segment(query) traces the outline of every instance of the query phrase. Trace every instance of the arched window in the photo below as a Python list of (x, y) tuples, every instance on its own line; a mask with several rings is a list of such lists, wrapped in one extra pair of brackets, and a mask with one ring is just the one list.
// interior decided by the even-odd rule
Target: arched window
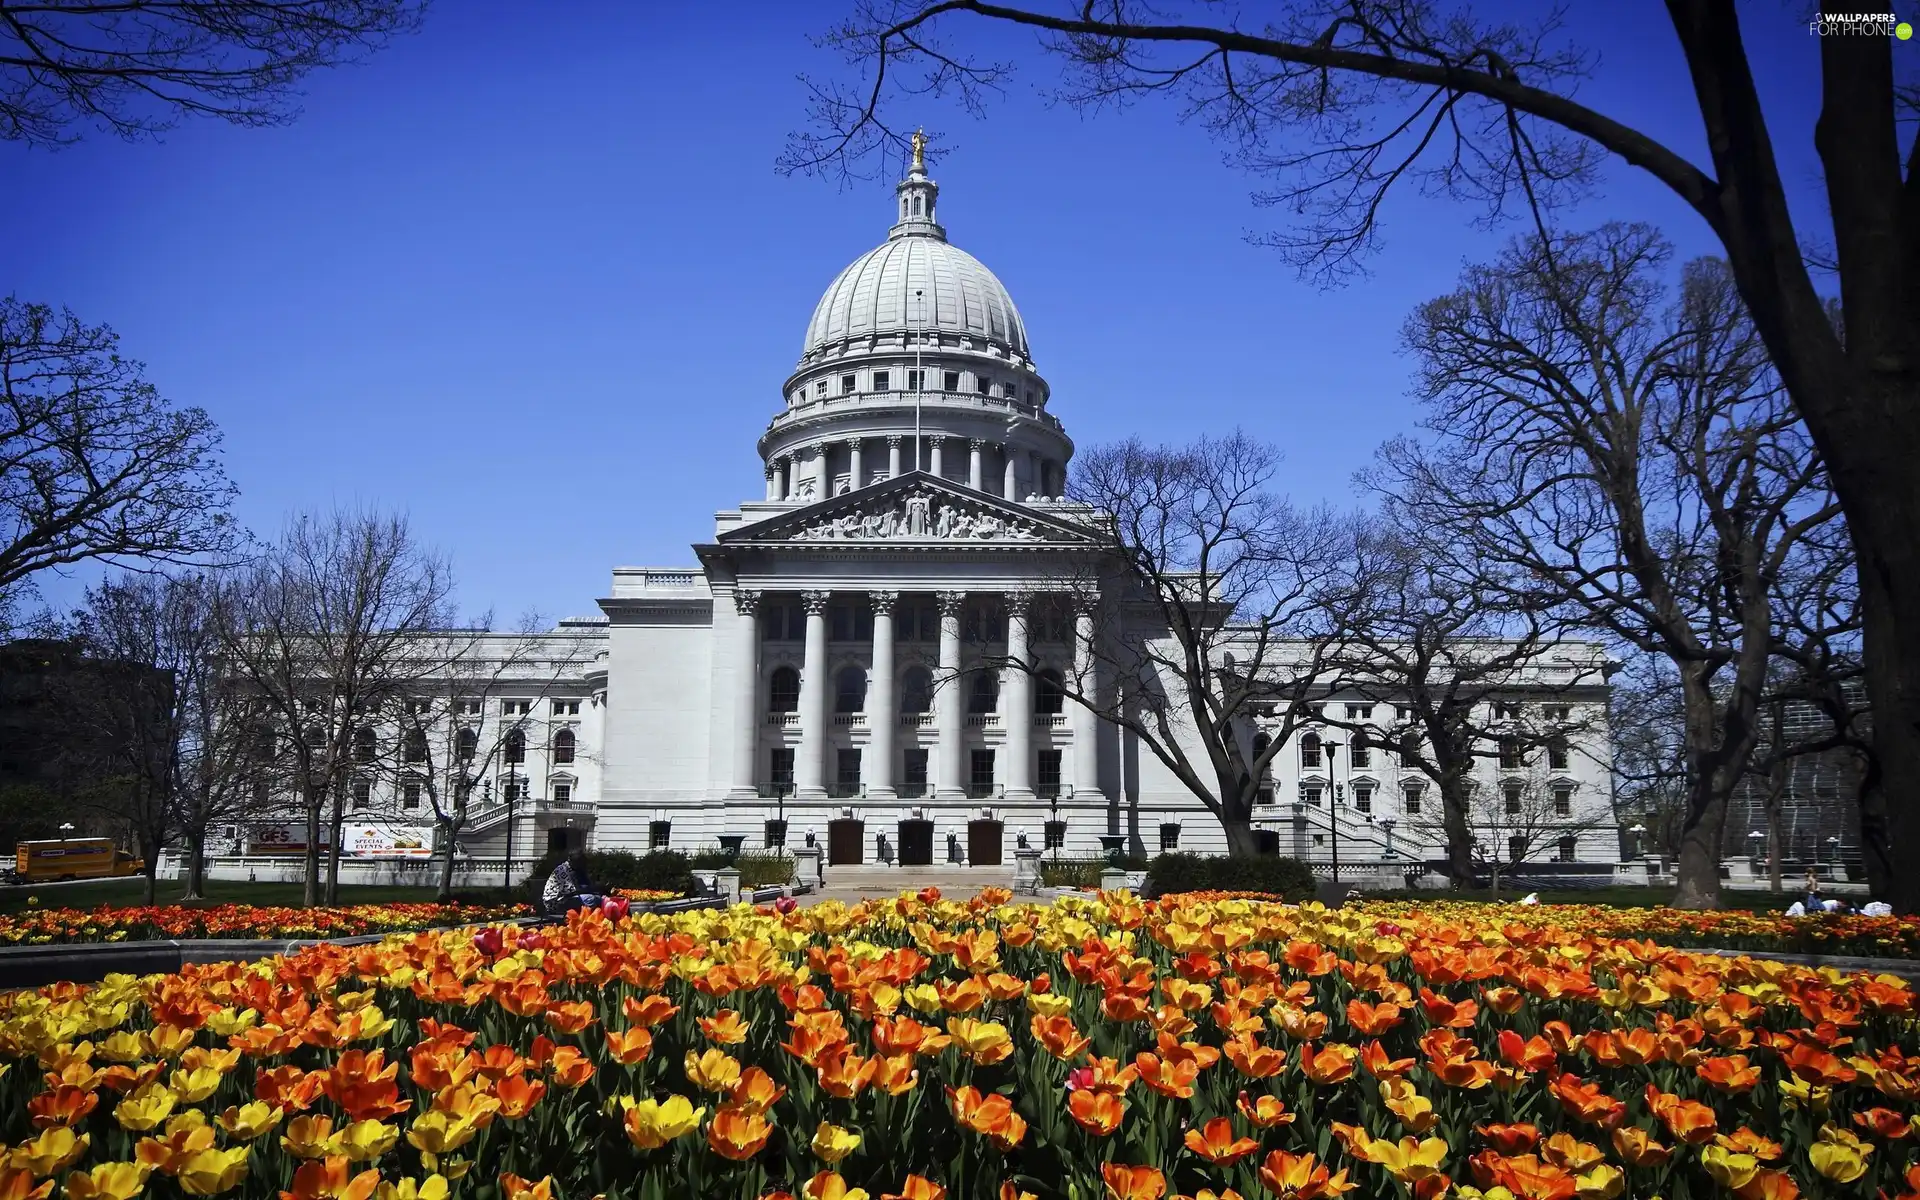
[(975, 714), (984, 714), (997, 712), (999, 685), (997, 674), (990, 670), (978, 670), (973, 674), (970, 686), (968, 712)]
[(552, 746), (552, 761), (556, 764), (569, 764), (574, 761), (576, 746), (576, 735), (571, 729), (562, 729), (554, 735)]
[(256, 761), (271, 761), (278, 753), (276, 732), (270, 725), (260, 725), (255, 729), (253, 751)]
[(503, 758), (506, 763), (513, 764), (524, 763), (526, 755), (526, 737), (523, 730), (516, 728), (507, 733), (503, 746)]
[(456, 735), (456, 754), (461, 762), (470, 762), (475, 758), (477, 751), (477, 733), (471, 728), (461, 728)]
[(1309, 732), (1302, 736), (1300, 744), (1301, 767), (1306, 768), (1319, 768), (1322, 764), (1322, 749), (1320, 737), (1315, 733)]
[(798, 671), (790, 666), (781, 666), (772, 673), (769, 695), (769, 712), (790, 713), (797, 712), (799, 702), (800, 680)]
[(836, 677), (835, 694), (835, 712), (840, 713), (854, 713), (863, 711), (866, 691), (866, 672), (858, 666), (848, 666), (840, 671)]
[(425, 762), (427, 758), (427, 739), (424, 731), (415, 728), (407, 731), (404, 738), (404, 760), (411, 763)]
[(901, 695), (901, 713), (906, 714), (923, 714), (931, 710), (932, 698), (932, 674), (924, 667), (917, 666), (910, 669), (904, 677)]
[(354, 761), (361, 764), (368, 764), (374, 761), (376, 750), (376, 738), (374, 730), (369, 727), (361, 727), (355, 732), (353, 753)]
[(1251, 750), (1252, 760), (1257, 762), (1262, 755), (1266, 753), (1272, 743), (1269, 733), (1263, 732), (1256, 732), (1251, 741)]
[(1049, 668), (1039, 672), (1036, 680), (1035, 713), (1045, 715), (1056, 715), (1063, 711), (1065, 700), (1062, 675), (1059, 671)]

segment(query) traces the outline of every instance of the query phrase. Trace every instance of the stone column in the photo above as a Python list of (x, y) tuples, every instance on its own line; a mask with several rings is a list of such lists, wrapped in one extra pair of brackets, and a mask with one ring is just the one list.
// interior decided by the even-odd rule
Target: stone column
[(886, 443), (888, 450), (888, 478), (897, 478), (902, 472), (902, 453), (901, 449), (903, 440), (901, 435), (891, 435), (886, 438)]
[(823, 442), (814, 448), (816, 457), (813, 469), (816, 481), (814, 500), (824, 499), (831, 496), (830, 455), (830, 444)]
[(1029, 494), (1045, 494), (1045, 478), (1043, 461), (1038, 451), (1028, 451), (1028, 486), (1027, 490)]
[(826, 611), (830, 593), (823, 591), (805, 591), (800, 594), (806, 612), (804, 653), (799, 704), (801, 739), (796, 758), (796, 796), (801, 799), (825, 799), (825, 763), (829, 729), (827, 673), (827, 628)]
[(969, 444), (969, 487), (976, 491), (983, 490), (982, 456), (986, 443), (981, 439), (970, 439)]
[[(1103, 794), (1099, 788), (1097, 738), (1099, 719), (1093, 711), (1078, 702), (1069, 700), (1066, 705), (1070, 718), (1072, 745), (1072, 783), (1076, 799)], [(1098, 674), (1091, 650), (1094, 633), (1094, 615), (1083, 606), (1074, 617), (1074, 668), (1075, 689), (1090, 698), (1098, 697)]]
[(758, 591), (736, 589), (734, 596), (737, 616), (735, 634), (735, 742), (731, 798), (750, 799), (757, 795), (756, 778), (759, 731), (765, 720), (759, 700), (759, 630), (757, 618), (761, 596)]
[(789, 471), (790, 458), (784, 456), (775, 460), (773, 466), (775, 485), (774, 499), (784, 501), (791, 499), (791, 485)]
[(854, 438), (848, 441), (850, 460), (850, 490), (859, 490), (863, 485), (862, 439)]
[(937, 593), (940, 616), (939, 641), (939, 668), (935, 694), (935, 708), (938, 760), (936, 797), (946, 799), (965, 798), (964, 754), (964, 710), (961, 679), (961, 622), (967, 593), (955, 591)]
[(765, 500), (774, 501), (782, 500), (780, 474), (779, 469), (775, 462), (770, 462), (765, 466), (766, 490)]
[(863, 781), (869, 798), (890, 799), (896, 794), (893, 776), (897, 733), (900, 723), (895, 688), (895, 654), (894, 623), (899, 594), (895, 591), (876, 591), (869, 594), (873, 615), (873, 640), (870, 677), (866, 706), (868, 738), (862, 762)]
[(1008, 800), (1033, 800), (1033, 704), (1034, 688), (1033, 677), (1025, 668), (1030, 665), (1030, 617), (1032, 598), (1028, 593), (1015, 592), (1007, 594), (1008, 614), (1007, 655), (1009, 660), (1004, 689), (1005, 750), (1006, 758), (1002, 773)]
[(943, 477), (943, 437), (936, 435), (928, 438), (930, 444), (929, 453), (928, 472), (935, 477)]
[(1017, 486), (1018, 480), (1017, 453), (1010, 444), (1002, 448), (1005, 460), (1003, 497), (1009, 500), (1017, 500)]

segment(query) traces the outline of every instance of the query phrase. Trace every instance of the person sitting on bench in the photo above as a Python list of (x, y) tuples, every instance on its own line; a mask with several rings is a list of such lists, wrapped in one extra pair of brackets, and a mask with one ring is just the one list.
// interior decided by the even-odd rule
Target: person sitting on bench
[(541, 907), (543, 912), (551, 916), (558, 916), (574, 909), (598, 907), (602, 899), (601, 890), (589, 879), (583, 851), (574, 850), (552, 870), (542, 890)]

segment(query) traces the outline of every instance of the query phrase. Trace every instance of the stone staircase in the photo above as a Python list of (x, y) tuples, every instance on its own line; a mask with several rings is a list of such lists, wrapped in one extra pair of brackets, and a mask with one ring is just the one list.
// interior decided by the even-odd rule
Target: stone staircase
[(893, 897), (903, 891), (916, 891), (930, 886), (939, 888), (945, 898), (968, 899), (987, 887), (1012, 888), (1014, 876), (1013, 865), (997, 867), (972, 867), (942, 864), (910, 867), (871, 865), (826, 867), (824, 887), (812, 893), (816, 899), (835, 899), (851, 904), (866, 899)]

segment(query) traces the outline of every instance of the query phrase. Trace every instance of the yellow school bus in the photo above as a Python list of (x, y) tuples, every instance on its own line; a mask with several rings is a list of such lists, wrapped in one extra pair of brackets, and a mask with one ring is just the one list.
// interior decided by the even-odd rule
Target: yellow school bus
[(117, 849), (110, 838), (77, 838), (72, 839), (19, 842), (16, 849), (16, 874), (19, 881), (25, 883), (53, 880), (122, 877), (135, 875), (144, 871), (144, 860)]

